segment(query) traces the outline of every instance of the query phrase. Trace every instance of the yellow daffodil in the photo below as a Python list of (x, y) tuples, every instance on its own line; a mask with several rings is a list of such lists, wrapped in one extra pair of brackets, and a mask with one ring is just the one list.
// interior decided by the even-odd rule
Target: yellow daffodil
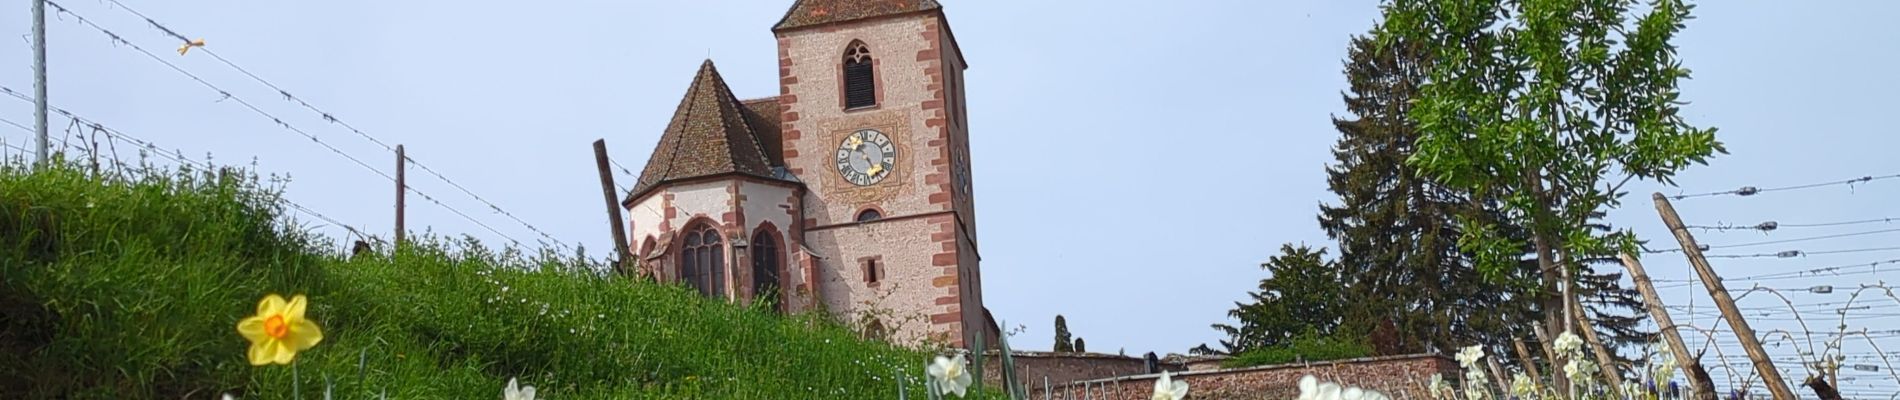
[(272, 294), (260, 301), (256, 315), (244, 319), (236, 325), (238, 332), (252, 343), (247, 353), (251, 365), (258, 366), (272, 363), (289, 364), (297, 352), (308, 349), (322, 340), (322, 333), (315, 323), (305, 318), (307, 301), (304, 295), (296, 295), (287, 302), (280, 296)]

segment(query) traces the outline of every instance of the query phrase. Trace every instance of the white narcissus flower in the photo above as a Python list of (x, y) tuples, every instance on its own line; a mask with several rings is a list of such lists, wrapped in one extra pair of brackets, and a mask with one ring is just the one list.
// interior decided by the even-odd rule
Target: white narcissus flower
[(1180, 400), (1186, 397), (1189, 388), (1187, 382), (1172, 380), (1168, 371), (1163, 371), (1161, 375), (1155, 382), (1155, 388), (1150, 400)]
[(1590, 379), (1597, 371), (1596, 367), (1592, 362), (1578, 358), (1571, 360), (1564, 368), (1565, 374), (1574, 381), (1582, 381)]
[(1535, 384), (1530, 377), (1519, 371), (1513, 378), (1511, 386), (1513, 394), (1521, 397), (1528, 396), (1537, 390)]
[(1433, 374), (1430, 378), (1428, 388), (1433, 398), (1437, 398), (1448, 389), (1447, 385), (1441, 374)]
[(1335, 383), (1327, 382), (1318, 384), (1313, 400), (1343, 400), (1343, 388)]
[(536, 389), (531, 386), (518, 386), (516, 378), (511, 378), (503, 393), (504, 400), (534, 400), (536, 395)]
[(1564, 332), (1553, 343), (1556, 351), (1564, 353), (1573, 353), (1581, 350), (1582, 343), (1582, 339), (1573, 333), (1569, 332)]
[(972, 384), (963, 355), (959, 354), (952, 358), (938, 356), (927, 369), (927, 373), (943, 393), (953, 393), (962, 398), (966, 392), (966, 388)]
[(1316, 396), (1318, 383), (1317, 378), (1311, 375), (1306, 375), (1298, 380), (1298, 387), (1300, 392), (1298, 400), (1311, 400)]
[(1462, 349), (1456, 356), (1456, 358), (1463, 368), (1469, 369), (1474, 368), (1477, 364), (1485, 355), (1481, 346), (1474, 345)]
[(237, 400), (233, 396), (227, 393), (222, 395), (222, 400)]

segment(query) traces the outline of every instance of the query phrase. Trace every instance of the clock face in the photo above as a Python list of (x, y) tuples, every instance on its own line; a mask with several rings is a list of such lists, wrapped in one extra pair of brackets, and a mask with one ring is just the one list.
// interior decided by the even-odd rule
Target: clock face
[(865, 186), (879, 183), (891, 174), (897, 162), (897, 148), (887, 135), (876, 130), (864, 129), (855, 132), (845, 137), (837, 150), (835, 160), (837, 170), (845, 180), (859, 186)]

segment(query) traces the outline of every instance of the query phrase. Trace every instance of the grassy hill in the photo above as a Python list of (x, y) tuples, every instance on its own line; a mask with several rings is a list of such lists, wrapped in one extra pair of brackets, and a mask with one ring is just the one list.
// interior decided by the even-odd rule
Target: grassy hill
[[(512, 376), (551, 399), (898, 399), (898, 378), (906, 380), (911, 398), (918, 398), (927, 353), (857, 339), (853, 332), (813, 316), (785, 317), (705, 299), (679, 287), (604, 276), (579, 257), (492, 250), (472, 240), (423, 237), (400, 249), (378, 251), (352, 258), (339, 253), (335, 242), (291, 225), (276, 192), (243, 171), (176, 171), (100, 177), (69, 166), (30, 171), (13, 164), (0, 168), (0, 398), (199, 399), (230, 393), (246, 398), (320, 398), (328, 385), (338, 398), (493, 399)], [(245, 359), (248, 342), (233, 328), (266, 294), (308, 295), (309, 317), (323, 327), (324, 339), (289, 366), (251, 367)]]

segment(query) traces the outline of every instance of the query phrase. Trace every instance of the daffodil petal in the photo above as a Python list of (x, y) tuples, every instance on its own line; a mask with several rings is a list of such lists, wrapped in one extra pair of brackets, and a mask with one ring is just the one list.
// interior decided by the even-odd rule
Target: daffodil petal
[(236, 326), (237, 331), (246, 339), (252, 343), (256, 343), (268, 339), (268, 335), (265, 331), (264, 326), (265, 317), (257, 316), (253, 316), (241, 320)]
[(966, 386), (970, 386), (972, 382), (971, 374), (959, 374), (953, 381), (957, 386), (961, 387)]
[(1172, 398), (1177, 399), (1183, 399), (1186, 397), (1189, 388), (1187, 383), (1183, 381), (1174, 381), (1172, 391)]
[(286, 302), (284, 298), (275, 294), (271, 294), (262, 299), (259, 304), (257, 310), (257, 315), (264, 316), (279, 314), (286, 307)]
[(274, 359), (273, 355), (268, 353), (270, 346), (270, 340), (253, 342), (247, 351), (247, 358), (252, 366), (260, 366), (268, 364)]
[(927, 367), (927, 374), (934, 377), (944, 377), (946, 371), (944, 367), (940, 364), (932, 364)]
[(281, 365), (288, 365), (294, 358), (296, 351), (290, 348), (287, 343), (280, 341), (272, 341), (271, 345), (274, 358), (272, 361)]
[(966, 390), (964, 386), (962, 386), (953, 384), (949, 386), (949, 391), (955, 394), (959, 397), (964, 397)]
[(536, 395), (536, 389), (532, 386), (525, 386), (527, 387), (522, 387), (519, 393), (519, 398), (522, 400), (531, 400), (535, 399)]
[(317, 344), (323, 339), (323, 335), (319, 327), (313, 322), (307, 319), (297, 318), (293, 318), (289, 328), (289, 333), (284, 339), (291, 348), (298, 351), (308, 349)]
[(308, 302), (306, 296), (302, 295), (294, 295), (289, 301), (283, 312), (287, 318), (294, 319), (300, 319), (304, 317)]

